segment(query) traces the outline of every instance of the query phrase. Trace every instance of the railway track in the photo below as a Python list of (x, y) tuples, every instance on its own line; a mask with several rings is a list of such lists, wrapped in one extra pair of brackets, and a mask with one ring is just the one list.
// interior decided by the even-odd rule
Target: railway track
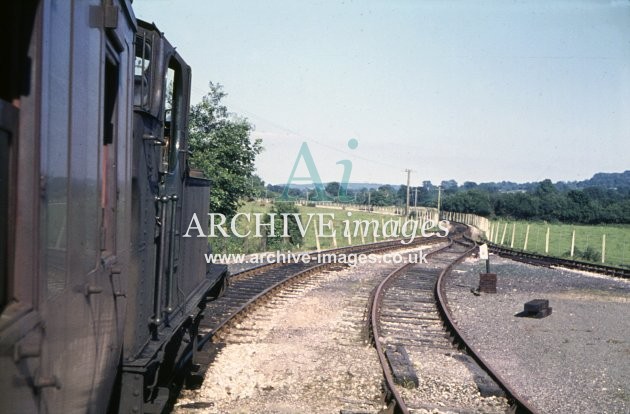
[[(587, 271), (621, 278), (630, 279), (630, 268), (624, 267), (617, 267), (594, 263), (556, 257), (515, 249), (505, 247), (486, 240), (484, 240), (490, 251), (500, 256), (508, 258), (517, 261), (538, 266), (544, 266), (548, 267), (553, 266), (563, 267), (571, 269)], [(471, 243), (476, 241), (466, 235), (463, 236), (466, 241)]]
[(593, 272), (621, 278), (630, 279), (630, 269), (626, 268), (622, 268), (593, 263), (554, 257), (507, 248), (493, 243), (487, 243), (491, 252), (510, 259), (538, 266), (557, 266), (566, 268)]
[[(195, 387), (201, 383), (208, 367), (214, 357), (214, 347), (208, 347), (204, 352), (204, 346), (209, 342), (219, 340), (222, 331), (239, 322), (258, 304), (264, 301), (275, 293), (316, 273), (335, 268), (341, 266), (333, 262), (327, 263), (317, 263), (317, 253), (312, 253), (308, 263), (302, 262), (285, 264), (273, 263), (263, 265), (232, 275), (228, 281), (228, 287), (220, 297), (207, 303), (196, 340), (196, 345), (186, 359), (192, 365), (191, 373), (187, 379), (188, 386)], [(318, 254), (375, 254), (395, 250), (426, 246), (444, 241), (444, 238), (434, 237), (420, 238), (409, 244), (402, 244), (400, 240), (392, 240), (323, 251)]]
[[(453, 267), (476, 249), (476, 244), (469, 239), (460, 239), (430, 253), (432, 266), (418, 266), (414, 264), (405, 264), (388, 275), (375, 290), (369, 306), (371, 335), (380, 360), (390, 403), (390, 412), (407, 413), (420, 409), (430, 410), (442, 406), (445, 402), (440, 400), (439, 406), (432, 406), (422, 399), (421, 393), (413, 390), (418, 386), (418, 376), (411, 361), (421, 361), (430, 358), (440, 358), (453, 352), (452, 343), (457, 343), (460, 348), (466, 349), (477, 365), (473, 364), (468, 356), (456, 353), (453, 357), (466, 363), (471, 370), (482, 395), (500, 395), (495, 386), (500, 387), (508, 398), (515, 412), (534, 412), (530, 405), (479, 356), (479, 352), (470, 346), (453, 322), (443, 290), (443, 281)], [(451, 403), (456, 411), (491, 412), (494, 408), (475, 405), (481, 402), (475, 401), (472, 406), (462, 406), (461, 401), (456, 398)], [(430, 373), (420, 372), (419, 376), (430, 376)]]

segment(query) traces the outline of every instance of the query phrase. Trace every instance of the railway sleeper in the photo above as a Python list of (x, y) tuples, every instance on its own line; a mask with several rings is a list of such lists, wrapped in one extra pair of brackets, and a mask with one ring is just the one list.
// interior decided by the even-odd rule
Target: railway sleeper
[(210, 306), (205, 309), (204, 314), (206, 317), (206, 319), (210, 319), (211, 317), (215, 317), (215, 315), (226, 314), (230, 313), (235, 307), (234, 303), (227, 303), (223, 302), (221, 303), (217, 303), (210, 307)]
[(419, 380), (408, 354), (404, 346), (397, 344), (399, 345), (391, 345), (386, 347), (385, 353), (392, 371), (395, 383), (405, 388), (412, 389), (418, 387), (419, 383)]
[(411, 334), (415, 335), (419, 340), (423, 337), (437, 337), (444, 338), (444, 331), (442, 330), (420, 327), (422, 326), (395, 326), (391, 325), (385, 326), (384, 324), (382, 329), (384, 334), (390, 335)]
[(227, 297), (230, 299), (234, 301), (245, 302), (255, 295), (249, 292), (233, 292)]
[(485, 398), (493, 396), (498, 397), (506, 397), (504, 390), (489, 376), (487, 372), (480, 367), (469, 355), (459, 353), (450, 355), (455, 359), (463, 363), (473, 376), (473, 379), (479, 391), (481, 396)]
[(196, 352), (195, 359), (185, 380), (185, 385), (187, 389), (196, 389), (200, 388), (204, 380), (207, 371), (210, 365), (216, 358), (220, 352), (225, 347), (225, 343), (207, 343), (202, 351)]
[(258, 293), (273, 284), (270, 281), (269, 283), (261, 283), (251, 284), (247, 286), (240, 286), (228, 289), (225, 296), (230, 296), (234, 294), (254, 294)]
[(442, 341), (433, 343), (418, 343), (413, 339), (408, 340), (400, 340), (399, 343), (404, 346), (413, 353), (416, 352), (421, 352), (423, 353), (430, 349), (430, 350), (443, 352), (444, 354), (451, 353), (456, 349), (448, 344), (444, 344)]
[(260, 283), (253, 283), (249, 284), (242, 284), (238, 286), (231, 287), (228, 291), (229, 293), (240, 292), (256, 292), (260, 291), (260, 289), (264, 284), (266, 287), (266, 284)]
[(441, 319), (437, 316), (429, 315), (416, 315), (405, 312), (388, 311), (384, 310), (380, 312), (383, 318), (410, 319), (413, 320), (436, 321), (441, 323)]
[(213, 330), (214, 329), (221, 323), (221, 321), (225, 319), (226, 315), (229, 315), (226, 313), (219, 313), (215, 315), (214, 315), (203, 320), (200, 326), (201, 328)]
[(384, 306), (413, 314), (418, 313), (430, 314), (436, 311), (435, 303), (421, 303), (423, 302), (409, 303), (410, 302), (405, 303), (396, 301), (392, 301), (388, 299), (384, 299)]
[[(420, 338), (416, 335), (406, 336), (397, 336), (388, 342), (404, 343), (407, 342), (413, 344), (428, 346), (437, 346), (444, 345), (445, 349), (449, 346), (443, 342), (443, 336), (437, 335), (432, 335), (429, 337), (424, 337)], [(448, 349), (452, 350), (452, 347), (448, 348)]]
[(434, 277), (419, 280), (414, 277), (414, 278), (403, 280), (404, 279), (397, 280), (390, 290), (391, 290), (393, 294), (397, 294), (410, 295), (417, 291), (431, 291), (434, 286), (436, 278)]
[[(397, 302), (406, 303), (412, 302), (413, 303), (422, 303), (435, 304), (435, 299), (431, 296), (427, 294), (422, 297), (421, 292), (405, 293), (399, 293), (394, 291), (393, 293), (388, 292), (388, 296), (385, 300), (393, 303)], [(433, 288), (434, 284), (430, 285), (432, 286), (427, 286), (427, 291)]]

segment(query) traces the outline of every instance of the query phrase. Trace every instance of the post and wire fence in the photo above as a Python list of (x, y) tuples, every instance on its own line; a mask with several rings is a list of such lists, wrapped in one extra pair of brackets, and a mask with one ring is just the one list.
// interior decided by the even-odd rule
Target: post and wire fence
[(495, 244), (513, 249), (559, 257), (622, 267), (630, 267), (630, 226), (624, 225), (580, 225), (504, 220), (490, 220), (471, 214), (442, 212), (441, 216), (446, 219), (461, 222), (472, 225), (480, 229), (485, 239)]

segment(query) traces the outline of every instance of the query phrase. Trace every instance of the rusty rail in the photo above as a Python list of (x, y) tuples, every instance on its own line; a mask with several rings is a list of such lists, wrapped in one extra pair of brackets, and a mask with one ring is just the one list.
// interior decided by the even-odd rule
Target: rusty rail
[(439, 312), (445, 325), (459, 344), (466, 349), (468, 354), (479, 364), (506, 393), (508, 397), (512, 402), (516, 413), (537, 413), (529, 401), (512, 388), (507, 381), (490, 366), (480, 354), (479, 350), (471, 345), (466, 337), (457, 326), (451, 314), (446, 297), (444, 284), (445, 276), (449, 274), (455, 266), (476, 250), (477, 244), (473, 241), (472, 247), (441, 271), (436, 282), (435, 289), (435, 295)]
[[(479, 364), (506, 393), (515, 413), (537, 413), (531, 403), (510, 386), (508, 382), (489, 365), (480, 355), (479, 350), (469, 344), (468, 340), (457, 327), (450, 312), (444, 289), (444, 282), (445, 278), (455, 266), (476, 250), (477, 246), (475, 242), (464, 235), (462, 241), (460, 238), (450, 239), (450, 243), (446, 246), (429, 253), (427, 257), (437, 254), (451, 247), (456, 243), (470, 246), (470, 248), (458, 257), (442, 270), (435, 283), (434, 294), (438, 311), (446, 328), (452, 335), (455, 341), (468, 352), (473, 359)], [(405, 264), (392, 272), (383, 280), (375, 290), (369, 304), (370, 320), (370, 331), (382, 368), (389, 399), (393, 405), (394, 412), (401, 413), (409, 413), (409, 409), (396, 388), (389, 364), (379, 339), (380, 335), (378, 323), (382, 303), (385, 291), (395, 278), (404, 273), (415, 264)]]
[[(380, 335), (378, 322), (384, 293), (388, 286), (398, 275), (403, 274), (406, 270), (415, 265), (415, 263), (407, 263), (387, 275), (376, 288), (369, 305), (370, 319), (370, 333), (381, 365), (387, 388), (391, 396), (394, 406), (395, 411), (404, 414), (408, 414), (409, 410), (400, 394), (396, 388), (390, 367), (379, 339)], [(427, 254), (427, 258), (451, 247), (454, 241), (451, 238), (448, 245)]]

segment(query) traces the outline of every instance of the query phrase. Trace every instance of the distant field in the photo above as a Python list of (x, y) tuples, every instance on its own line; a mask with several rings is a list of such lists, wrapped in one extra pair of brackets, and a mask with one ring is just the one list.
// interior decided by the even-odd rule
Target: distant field
[[(601, 225), (593, 226), (585, 225), (549, 224), (542, 222), (512, 221), (491, 221), (494, 228), (499, 228), (494, 233), (493, 241), (500, 244), (503, 237), (503, 245), (509, 247), (512, 242), (512, 231), (514, 227), (514, 248), (523, 250), (525, 246), (525, 237), (528, 224), (530, 228), (526, 251), (545, 253), (547, 227), (549, 230), (549, 255), (561, 257), (570, 257), (572, 234), (575, 229), (575, 239), (574, 258), (602, 263), (602, 253), (603, 238), (605, 234), (605, 264), (616, 266), (623, 266), (630, 267), (630, 225)], [(505, 238), (503, 236), (505, 227)]]
[[(375, 241), (371, 230), (367, 237), (354, 236), (353, 220), (375, 220), (380, 223), (390, 220), (402, 220), (401, 216), (363, 211), (354, 211), (332, 208), (299, 206), (300, 216), (305, 226), (308, 219), (308, 214), (334, 214), (333, 225), (336, 232), (336, 239), (337, 247), (367, 243)], [(267, 250), (261, 238), (254, 237), (242, 238), (233, 237), (227, 238), (219, 237), (210, 241), (216, 252), (245, 253), (253, 253)], [(317, 249), (314, 228), (315, 221), (319, 218), (314, 218), (310, 225), (300, 246), (287, 246), (288, 249), (305, 251)], [(250, 202), (242, 206), (238, 211), (244, 213), (268, 213), (272, 207), (272, 203), (264, 204), (256, 202)], [(236, 228), (243, 234), (249, 230), (254, 232), (254, 222), (248, 223), (243, 217), (239, 217)], [(331, 237), (320, 237), (320, 245), (321, 249), (334, 248), (335, 242)], [(350, 240), (343, 236), (344, 220), (350, 220), (352, 236)], [(419, 228), (416, 236), (421, 237)], [(377, 237), (376, 241), (382, 240), (381, 236)], [(353, 214), (348, 217), (348, 213)], [(383, 234), (379, 230), (379, 235)], [(331, 232), (326, 230), (327, 234)]]

